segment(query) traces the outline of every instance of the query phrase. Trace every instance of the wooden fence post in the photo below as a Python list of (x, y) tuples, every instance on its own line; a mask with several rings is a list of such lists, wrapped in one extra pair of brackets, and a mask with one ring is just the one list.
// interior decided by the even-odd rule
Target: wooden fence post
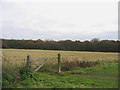
[(30, 68), (30, 56), (28, 54), (27, 59), (27, 67)]
[(58, 73), (62, 72), (61, 71), (61, 63), (60, 58), (60, 54), (58, 54)]

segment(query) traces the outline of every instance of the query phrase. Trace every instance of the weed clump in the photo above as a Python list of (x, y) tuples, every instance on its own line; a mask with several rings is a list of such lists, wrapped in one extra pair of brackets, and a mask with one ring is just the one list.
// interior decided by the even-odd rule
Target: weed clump
[(68, 71), (74, 69), (81, 67), (79, 68), (85, 68), (95, 66), (101, 63), (98, 62), (100, 61), (83, 61), (85, 60), (79, 61), (81, 60), (75, 60), (77, 61), (73, 61), (67, 62), (69, 61), (64, 61), (62, 64), (62, 70)]

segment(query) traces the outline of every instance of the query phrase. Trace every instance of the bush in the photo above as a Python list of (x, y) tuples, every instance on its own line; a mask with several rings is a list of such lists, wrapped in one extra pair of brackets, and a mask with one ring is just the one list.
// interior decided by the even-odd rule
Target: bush
[(76, 61), (72, 61), (68, 62), (69, 61), (64, 61), (62, 64), (62, 70), (68, 70), (66, 71), (70, 70), (78, 68), (78, 67), (83, 68), (95, 66), (101, 63), (98, 62), (100, 61), (87, 61), (81, 60), (83, 61), (77, 60)]

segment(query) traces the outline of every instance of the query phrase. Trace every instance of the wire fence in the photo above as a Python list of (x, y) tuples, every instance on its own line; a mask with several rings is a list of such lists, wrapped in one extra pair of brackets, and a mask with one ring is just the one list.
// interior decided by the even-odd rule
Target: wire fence
[[(58, 54), (58, 57), (54, 57), (46, 58), (42, 58), (34, 59), (30, 57), (32, 56), (28, 55), (27, 58), (27, 67), (29, 68), (33, 67), (31, 66), (34, 65), (38, 67), (34, 70), (37, 71), (49, 60), (53, 60), (58, 59), (58, 72), (61, 72), (61, 67), (60, 54)], [(39, 63), (33, 63), (35, 62), (39, 62)], [(38, 61), (42, 61), (40, 62)]]

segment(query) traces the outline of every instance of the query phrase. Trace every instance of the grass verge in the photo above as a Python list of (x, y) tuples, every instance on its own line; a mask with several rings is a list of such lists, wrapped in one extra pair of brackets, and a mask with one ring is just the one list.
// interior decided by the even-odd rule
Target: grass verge
[(54, 69), (45, 67), (41, 68), (38, 72), (32, 72), (29, 68), (28, 70), (25, 66), (21, 67), (14, 67), (14, 70), (13, 67), (6, 69), (8, 71), (4, 71), (3, 80), (3, 88), (117, 88), (118, 86), (118, 61), (100, 61), (99, 65), (95, 65), (91, 67), (82, 68), (80, 67), (73, 69), (69, 70), (65, 70), (60, 73), (57, 73)]

